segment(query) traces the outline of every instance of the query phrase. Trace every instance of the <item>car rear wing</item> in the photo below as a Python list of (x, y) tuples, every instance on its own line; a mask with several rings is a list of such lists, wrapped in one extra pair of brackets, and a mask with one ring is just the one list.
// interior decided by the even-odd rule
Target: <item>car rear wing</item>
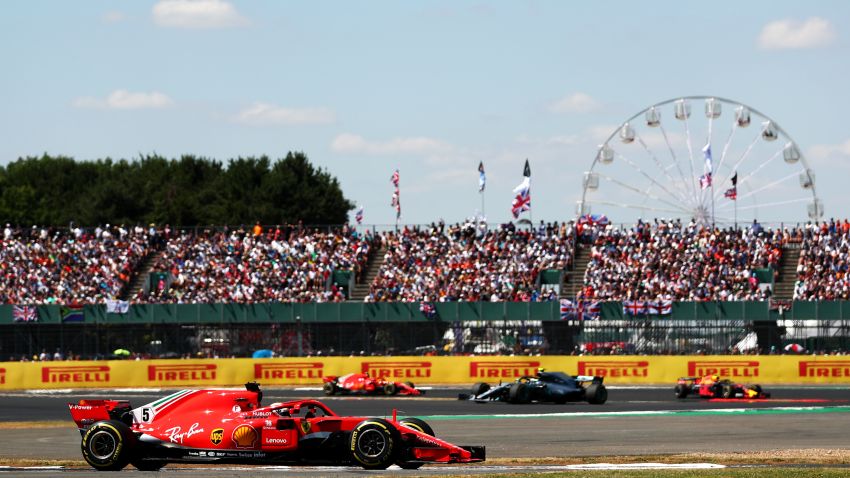
[(601, 384), (604, 380), (604, 377), (600, 376), (575, 376), (574, 379), (578, 382), (588, 382)]
[(76, 404), (68, 403), (69, 409), (73, 420), (80, 431), (82, 433), (94, 423), (103, 420), (119, 420), (128, 424), (132, 424), (131, 406), (129, 401), (122, 400), (83, 399)]

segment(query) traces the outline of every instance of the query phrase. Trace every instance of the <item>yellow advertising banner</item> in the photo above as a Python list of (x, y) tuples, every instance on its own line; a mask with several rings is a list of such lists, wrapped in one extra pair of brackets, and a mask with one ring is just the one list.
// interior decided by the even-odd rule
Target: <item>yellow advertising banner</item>
[(850, 359), (832, 356), (549, 356), (527, 357), (486, 356), (470, 357), (333, 357), (250, 359), (49, 362), (0, 363), (0, 390), (102, 388), (165, 388), (223, 386), (237, 386), (254, 380), (265, 386), (318, 385), (324, 376), (361, 372), (398, 381), (410, 381), (420, 385), (510, 381), (525, 375), (532, 375), (540, 368), (576, 375), (597, 375), (605, 377), (605, 383), (627, 385), (652, 384), (673, 385), (678, 377), (715, 374), (738, 381), (765, 384), (850, 384)]

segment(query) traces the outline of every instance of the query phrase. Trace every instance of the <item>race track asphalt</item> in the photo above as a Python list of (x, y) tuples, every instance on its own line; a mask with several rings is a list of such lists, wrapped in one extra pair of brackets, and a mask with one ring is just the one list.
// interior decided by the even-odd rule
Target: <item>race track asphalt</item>
[[(609, 389), (609, 402), (603, 405), (590, 405), (585, 403), (512, 405), (504, 403), (478, 403), (456, 400), (459, 389), (430, 389), (425, 397), (322, 397), (318, 390), (265, 390), (264, 404), (306, 397), (322, 398), (338, 414), (388, 416), (395, 407), (400, 415), (422, 417), (432, 425), (437, 435), (457, 444), (486, 445), (488, 458), (557, 457), (751, 451), (816, 448), (850, 449), (850, 387), (769, 388), (773, 399), (754, 401), (741, 400), (709, 401), (696, 398), (677, 400), (671, 388), (613, 388)], [(84, 398), (128, 398), (135, 407), (169, 393), (164, 390), (153, 392), (115, 392), (95, 391), (52, 394), (0, 393), (0, 422), (27, 421), (66, 420), (68, 427), (9, 429), (0, 434), (0, 458), (63, 459), (80, 460), (79, 434), (70, 421), (66, 404)], [(236, 476), (243, 471), (221, 469), (209, 476)], [(426, 467), (417, 472), (438, 474), (444, 468)], [(196, 474), (179, 468), (175, 473)], [(265, 475), (266, 471), (258, 468), (254, 474)], [(393, 476), (403, 470), (393, 470)]]

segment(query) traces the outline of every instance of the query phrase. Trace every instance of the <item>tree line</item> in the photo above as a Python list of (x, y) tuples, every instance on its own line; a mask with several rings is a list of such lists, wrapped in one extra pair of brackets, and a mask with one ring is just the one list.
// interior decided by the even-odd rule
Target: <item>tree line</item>
[(67, 226), (71, 222), (84, 226), (103, 224), (167, 223), (176, 226), (249, 224), (259, 220), (263, 224), (341, 224), (347, 222), (347, 214), (354, 206), (343, 194), (337, 179), (321, 168), (314, 167), (303, 152), (289, 152), (284, 159), (271, 160), (266, 156), (233, 159), (226, 162), (188, 155), (172, 160), (153, 154), (133, 161), (105, 159), (90, 161), (77, 161), (70, 157), (45, 155), (18, 159), (0, 168), (0, 220), (19, 225)]

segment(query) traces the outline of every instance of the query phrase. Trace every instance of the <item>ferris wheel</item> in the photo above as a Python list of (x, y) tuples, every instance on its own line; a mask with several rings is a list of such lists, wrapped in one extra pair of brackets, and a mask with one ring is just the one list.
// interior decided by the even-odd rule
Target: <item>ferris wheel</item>
[[(576, 207), (578, 216), (599, 212), (612, 216), (619, 210), (624, 215), (645, 218), (672, 217), (691, 218), (703, 224), (730, 224), (749, 219), (771, 222), (795, 220), (805, 211), (810, 219), (817, 220), (823, 216), (823, 205), (816, 193), (815, 174), (798, 146), (776, 122), (757, 110), (742, 103), (718, 97), (689, 96), (664, 101), (645, 108), (618, 126), (599, 147), (589, 170), (584, 173), (582, 196)], [(692, 114), (692, 109), (704, 107), (704, 114)]]

